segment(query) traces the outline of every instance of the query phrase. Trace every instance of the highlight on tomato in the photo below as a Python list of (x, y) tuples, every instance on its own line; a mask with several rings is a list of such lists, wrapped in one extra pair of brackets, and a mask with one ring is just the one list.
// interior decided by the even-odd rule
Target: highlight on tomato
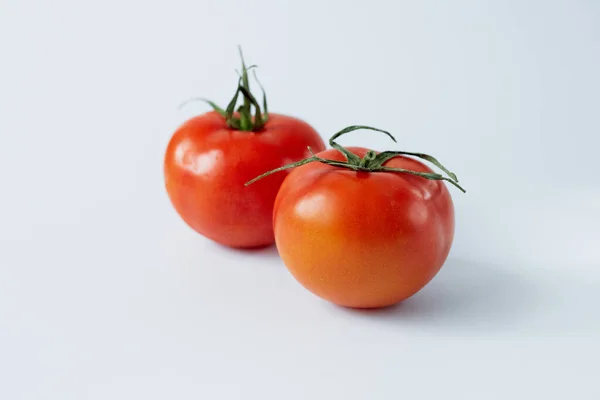
[[(438, 272), (448, 256), (454, 237), (454, 212), (452, 200), (444, 181), (448, 182), (464, 192), (455, 175), (440, 164), (436, 158), (426, 154), (401, 151), (378, 152), (360, 147), (343, 147), (336, 142), (337, 137), (358, 129), (368, 129), (382, 132), (396, 141), (389, 132), (365, 126), (351, 126), (333, 135), (329, 142), (332, 149), (315, 153), (310, 149), (311, 157), (267, 172), (248, 182), (249, 188), (277, 172), (294, 168), (282, 184), (274, 205), (274, 228), (276, 243), (279, 253), (290, 272), (305, 288), (324, 299), (339, 305), (354, 308), (375, 308), (389, 306), (407, 299), (423, 288)], [(436, 173), (418, 159), (430, 162), (444, 173)]]
[[(263, 89), (262, 108), (251, 91), (247, 72), (255, 66), (247, 67), (240, 50), (242, 69), (234, 95), (225, 110), (210, 101), (205, 100), (214, 110), (194, 117), (181, 125), (170, 139), (164, 159), (164, 179), (169, 198), (178, 214), (195, 231), (223, 245), (238, 248), (249, 248), (269, 245), (274, 242), (273, 223), (273, 209), (275, 198), (286, 174), (276, 175), (267, 178), (249, 188), (244, 187), (245, 182), (261, 173), (307, 157), (307, 146), (320, 151), (326, 149), (323, 140), (309, 124), (297, 118), (268, 112), (266, 96)], [(242, 101), (240, 106), (236, 108), (240, 96)]]

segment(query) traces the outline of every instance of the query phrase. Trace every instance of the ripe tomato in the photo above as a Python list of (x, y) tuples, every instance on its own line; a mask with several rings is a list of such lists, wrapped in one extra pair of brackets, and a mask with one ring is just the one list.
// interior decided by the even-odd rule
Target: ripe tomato
[[(348, 168), (349, 161), (338, 149), (331, 149), (317, 154), (313, 159), (332, 160), (334, 163), (312, 162), (296, 167), (286, 178), (276, 199), (274, 211), (274, 231), (279, 254), (294, 277), (311, 292), (338, 305), (359, 308), (372, 308), (388, 306), (410, 297), (426, 285), (438, 273), (450, 250), (454, 233), (454, 217), (453, 204), (449, 193), (442, 180), (432, 180), (410, 174), (420, 172), (443, 179), (420, 161), (398, 154), (369, 171), (368, 162), (363, 162), (363, 167)], [(364, 148), (352, 147), (345, 150), (362, 160), (374, 158), (377, 153)], [(381, 171), (384, 168), (399, 168), (410, 172)]]
[[(245, 65), (243, 65), (244, 80), (226, 111), (214, 106), (216, 110), (193, 118), (184, 123), (173, 135), (168, 145), (164, 161), (164, 172), (166, 188), (173, 206), (186, 223), (197, 232), (223, 245), (241, 248), (264, 246), (274, 243), (272, 220), (274, 199), (285, 176), (272, 176), (248, 188), (244, 187), (244, 183), (266, 170), (276, 168), (307, 156), (307, 145), (323, 151), (325, 147), (323, 141), (314, 129), (306, 123), (295, 118), (276, 114), (266, 114), (266, 100), (264, 104), (264, 115), (249, 90)], [(244, 104), (235, 114), (233, 110), (240, 92), (244, 97)], [(249, 111), (252, 103), (255, 107), (256, 113), (253, 117)]]

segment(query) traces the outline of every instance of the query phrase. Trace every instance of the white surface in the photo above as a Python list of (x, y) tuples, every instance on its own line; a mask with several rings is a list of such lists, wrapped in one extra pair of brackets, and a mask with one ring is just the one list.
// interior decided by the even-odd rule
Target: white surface
[[(106, 2), (3, 0), (0, 4), (0, 272), (0, 399), (442, 399), (599, 399), (600, 346), (600, 229), (600, 180), (598, 176), (600, 65), (600, 5), (593, 1), (402, 2), (384, 1), (280, 1)], [(400, 138), (397, 146), (374, 134), (356, 133), (342, 142), (384, 149), (422, 150), (436, 155), (460, 176), (468, 195), (452, 190), (457, 212), (457, 237), (448, 263), (430, 285), (402, 306), (378, 312), (353, 312), (332, 306), (307, 293), (290, 276), (272, 249), (247, 254), (218, 247), (191, 232), (173, 212), (162, 186), (162, 156), (169, 136), (180, 122), (207, 109), (199, 103), (177, 112), (179, 102), (199, 94), (224, 104), (234, 91), (237, 43), (243, 44), (248, 62), (257, 64), (273, 110), (303, 117), (326, 137), (344, 126), (361, 122), (391, 130)]]

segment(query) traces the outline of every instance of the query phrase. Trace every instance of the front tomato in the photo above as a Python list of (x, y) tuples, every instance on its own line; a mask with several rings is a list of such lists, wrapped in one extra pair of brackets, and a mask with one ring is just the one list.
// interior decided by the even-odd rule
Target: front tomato
[[(263, 246), (273, 244), (273, 203), (285, 175), (269, 177), (249, 188), (244, 188), (244, 183), (266, 170), (277, 168), (307, 156), (307, 145), (322, 151), (325, 147), (323, 141), (314, 129), (304, 122), (288, 116), (266, 113), (266, 100), (262, 113), (259, 105), (249, 91), (247, 80), (247, 68), (243, 65), (243, 81), (226, 111), (215, 106), (216, 111), (207, 113), (188, 120), (175, 132), (168, 145), (164, 161), (165, 185), (172, 204), (184, 221), (197, 232), (221, 244), (233, 247), (244, 248)], [(244, 98), (244, 104), (234, 113), (235, 103), (240, 92)], [(257, 110), (254, 116), (250, 114), (251, 105)]]
[[(311, 292), (338, 305), (359, 308), (371, 308), (389, 306), (410, 297), (426, 285), (436, 274), (444, 263), (452, 245), (454, 230), (454, 212), (451, 197), (442, 180), (449, 180), (458, 186), (455, 175), (446, 170), (452, 179), (443, 177), (415, 159), (403, 155), (408, 154), (426, 159), (443, 168), (433, 157), (417, 153), (384, 152), (378, 153), (362, 148), (343, 148), (333, 141), (338, 133), (330, 142), (334, 148), (317, 154), (305, 161), (294, 164), (298, 167), (290, 173), (281, 187), (274, 207), (274, 228), (277, 247), (284, 262), (294, 277)], [(343, 133), (359, 128), (354, 126)]]

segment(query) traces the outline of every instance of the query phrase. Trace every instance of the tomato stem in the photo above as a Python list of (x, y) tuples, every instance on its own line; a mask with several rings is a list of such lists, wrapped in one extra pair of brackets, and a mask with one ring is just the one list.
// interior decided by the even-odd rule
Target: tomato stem
[[(258, 79), (254, 70), (253, 73), (255, 79), (261, 89), (263, 96), (263, 109), (262, 111), (259, 103), (251, 92), (248, 72), (258, 66), (252, 65), (247, 67), (242, 52), (241, 46), (238, 46), (239, 53), (242, 64), (242, 71), (238, 73), (239, 77), (237, 87), (234, 95), (226, 109), (222, 109), (215, 102), (201, 98), (193, 98), (183, 103), (180, 108), (191, 101), (202, 101), (207, 103), (218, 113), (225, 118), (228, 127), (232, 129), (251, 132), (258, 132), (263, 129), (268, 120), (268, 111), (266, 94), (262, 85)], [(236, 107), (240, 93), (244, 102), (236, 109)], [(254, 108), (254, 116), (252, 113), (252, 108)]]
[[(240, 111), (240, 115), (242, 130), (250, 130), (251, 124), (251, 109), (250, 102), (248, 96), (244, 95), (243, 101), (243, 105)], [(247, 71), (248, 71), (247, 67), (246, 67), (241, 46), (237, 46), (242, 64), (242, 87), (248, 92), (250, 92), (250, 88)]]
[[(464, 193), (467, 193), (458, 183), (457, 176), (444, 167), (436, 158), (427, 154), (401, 151), (385, 151), (378, 154), (374, 151), (370, 150), (361, 158), (347, 149), (340, 145), (335, 140), (339, 137), (350, 132), (361, 129), (371, 130), (381, 132), (385, 134), (395, 142), (397, 141), (389, 132), (380, 129), (362, 125), (355, 125), (343, 129), (332, 136), (329, 141), (331, 147), (339, 151), (346, 159), (346, 161), (338, 161), (330, 160), (319, 157), (313, 153), (311, 148), (308, 147), (311, 157), (275, 169), (267, 172), (253, 179), (245, 184), (247, 186), (267, 176), (277, 172), (296, 167), (313, 162), (320, 162), (332, 166), (350, 169), (355, 171), (376, 172), (388, 172), (405, 173), (432, 180), (443, 180), (452, 184)], [(437, 173), (430, 173), (398, 168), (387, 167), (384, 164), (392, 158), (406, 155), (420, 158), (431, 163), (443, 171), (447, 176)]]

